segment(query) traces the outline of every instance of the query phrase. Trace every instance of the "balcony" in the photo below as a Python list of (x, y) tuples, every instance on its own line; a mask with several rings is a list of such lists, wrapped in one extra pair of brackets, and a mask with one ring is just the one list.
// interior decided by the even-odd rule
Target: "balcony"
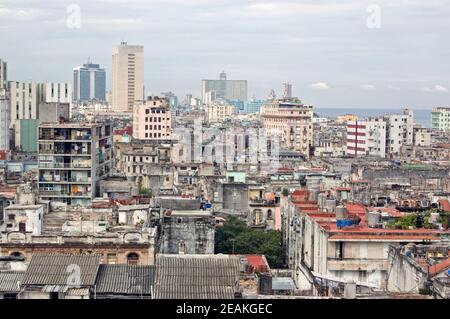
[(47, 169), (45, 168), (52, 169), (56, 169), (60, 168), (67, 169), (90, 169), (91, 167), (91, 161), (84, 163), (77, 163), (77, 162), (70, 164), (72, 163), (39, 163), (39, 169)]
[(39, 190), (39, 196), (44, 197), (84, 197), (91, 198), (91, 193), (89, 192), (81, 192), (61, 191), (55, 191)]

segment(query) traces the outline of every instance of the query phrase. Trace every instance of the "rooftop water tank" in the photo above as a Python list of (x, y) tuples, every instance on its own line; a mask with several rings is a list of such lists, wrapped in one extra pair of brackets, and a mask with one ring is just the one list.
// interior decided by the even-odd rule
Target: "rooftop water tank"
[(325, 207), (329, 213), (334, 212), (336, 207), (336, 200), (334, 199), (328, 199), (327, 198)]
[(319, 190), (317, 189), (311, 189), (311, 191), (309, 193), (309, 200), (312, 201), (316, 201), (318, 200)]
[(326, 201), (326, 194), (322, 193), (319, 193), (318, 196), (317, 200), (318, 202), (319, 207), (322, 209), (325, 207)]
[(435, 212), (434, 212), (430, 214), (430, 217), (429, 222), (432, 223), (437, 223), (439, 219), (440, 214)]
[(336, 207), (336, 220), (347, 220), (348, 218), (348, 211), (346, 207), (341, 205)]
[(372, 211), (368, 213), (368, 226), (372, 228), (375, 228), (380, 224), (381, 220), (381, 213), (377, 211)]

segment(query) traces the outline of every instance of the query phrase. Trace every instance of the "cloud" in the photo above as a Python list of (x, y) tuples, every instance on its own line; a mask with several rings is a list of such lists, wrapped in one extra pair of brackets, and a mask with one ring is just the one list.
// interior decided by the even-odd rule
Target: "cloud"
[(325, 82), (316, 82), (318, 83), (311, 84), (310, 87), (314, 89), (321, 90), (327, 90), (329, 89), (329, 85)]
[(426, 87), (422, 90), (426, 92), (437, 93), (445, 93), (449, 91), (450, 90), (446, 87), (441, 85), (434, 85), (433, 87), (429, 88), (430, 87)]
[(250, 4), (247, 8), (249, 14), (257, 16), (263, 15), (264, 16), (273, 16), (296, 15), (302, 14), (306, 15), (315, 14), (337, 14), (355, 9), (359, 6), (358, 2), (342, 4), (334, 3), (300, 3), (277, 1), (278, 2), (259, 2)]
[(20, 19), (25, 19), (23, 20), (31, 19), (35, 18), (41, 15), (40, 11), (36, 9), (29, 9), (13, 8), (9, 8), (4, 6), (0, 6), (0, 17)]
[(371, 91), (375, 91), (376, 89), (376, 87), (374, 85), (370, 84), (364, 84), (360, 85), (360, 88), (364, 90)]
[(401, 90), (400, 87), (391, 85), (387, 85), (389, 86), (387, 87), (389, 90), (400, 91)]

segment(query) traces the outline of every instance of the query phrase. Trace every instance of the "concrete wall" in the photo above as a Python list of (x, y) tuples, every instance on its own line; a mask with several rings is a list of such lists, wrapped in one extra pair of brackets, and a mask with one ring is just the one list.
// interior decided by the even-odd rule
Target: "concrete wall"
[(172, 254), (184, 253), (187, 254), (214, 254), (215, 227), (212, 224), (212, 218), (208, 217), (202, 218), (196, 217), (174, 216), (172, 217), (165, 217), (162, 228), (162, 242), (161, 253)]
[(223, 208), (228, 209), (244, 211), (248, 211), (248, 185), (244, 184), (223, 184)]

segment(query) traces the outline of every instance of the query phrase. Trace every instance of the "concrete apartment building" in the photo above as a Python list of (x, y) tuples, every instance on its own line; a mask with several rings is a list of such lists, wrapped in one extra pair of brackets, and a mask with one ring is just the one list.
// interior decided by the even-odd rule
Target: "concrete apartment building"
[(79, 103), (94, 100), (102, 101), (106, 101), (106, 73), (104, 68), (100, 68), (100, 64), (95, 64), (88, 61), (87, 63), (77, 67), (73, 68), (74, 78), (74, 89), (73, 100)]
[(297, 98), (283, 98), (281, 99), (272, 99), (267, 101), (262, 108), (261, 112), (264, 126), (267, 135), (280, 137), (283, 146), (291, 150), (300, 152), (309, 157), (309, 151), (312, 144), (313, 124), (312, 125), (313, 111), (313, 107), (304, 104)]
[(356, 157), (365, 155), (367, 150), (367, 146), (366, 142), (367, 138), (366, 126), (365, 122), (353, 121), (347, 121), (347, 155), (350, 156)]
[(227, 119), (231, 119), (235, 114), (236, 116), (237, 111), (235, 106), (225, 102), (222, 99), (220, 102), (216, 100), (216, 101), (206, 105), (206, 112), (207, 120), (209, 123), (213, 123), (217, 122), (221, 123), (227, 120)]
[[(348, 203), (343, 206), (336, 206), (336, 200), (325, 199), (325, 206), (319, 195), (317, 200), (311, 199), (309, 190), (299, 189), (292, 193), (290, 201), (284, 203), (282, 207), (284, 242), (287, 248), (287, 259), (289, 267), (295, 271), (295, 279), (300, 289), (310, 289), (321, 290), (333, 283), (345, 283), (351, 281), (355, 282), (360, 289), (386, 289), (390, 267), (389, 262), (389, 247), (409, 243), (419, 244), (424, 242), (433, 243), (441, 242), (441, 233), (435, 230), (427, 229), (411, 229), (405, 230), (381, 228), (382, 216), (386, 215), (390, 218), (395, 218), (400, 212), (390, 209), (386, 209), (366, 207), (360, 204)], [(342, 226), (339, 222), (343, 220), (348, 221), (358, 220), (348, 226)]]
[(99, 196), (99, 180), (109, 175), (111, 164), (111, 150), (112, 146), (111, 133), (111, 124), (107, 122), (103, 123), (43, 123), (39, 125), (38, 148), (39, 190), (39, 199), (44, 200), (49, 200), (61, 202), (71, 205), (77, 205), (88, 206), (94, 197)]
[(0, 88), (0, 150), (9, 150), (10, 146), (9, 142), (10, 136), (9, 130), (10, 128), (10, 116), (9, 97), (8, 90)]
[(136, 102), (141, 103), (144, 99), (144, 46), (130, 45), (123, 41), (119, 46), (114, 46), (112, 53), (112, 108), (114, 112), (133, 112), (133, 108)]
[(45, 103), (64, 103), (71, 104), (73, 98), (72, 87), (72, 83), (62, 83), (53, 82), (49, 83), (45, 83), (39, 84), (40, 98), (40, 102)]
[(6, 89), (8, 88), (7, 73), (7, 62), (1, 59), (0, 60), (0, 89)]
[(209, 92), (215, 92), (213, 95), (215, 99), (220, 98), (224, 99), (233, 100), (247, 101), (247, 80), (227, 80), (226, 72), (221, 72), (218, 80), (201, 80), (201, 89), (202, 99), (203, 103), (211, 99), (211, 95), (208, 95)]
[(36, 236), (41, 235), (43, 222), (44, 210), (44, 205), (24, 205), (14, 204), (16, 205), (11, 205), (5, 208), (4, 212), (5, 218), (4, 224), (0, 226), (0, 230), (4, 232), (13, 232), (30, 233)]
[(402, 114), (391, 115), (385, 116), (387, 136), (386, 145), (386, 153), (394, 155), (399, 154), (402, 146), (405, 145), (413, 145), (413, 134), (414, 122), (413, 111), (409, 109), (404, 109)]
[(433, 130), (448, 131), (450, 130), (450, 108), (448, 107), (437, 107), (432, 109), (431, 116), (431, 125)]
[(133, 110), (133, 138), (141, 140), (170, 140), (172, 132), (171, 121), (171, 111), (168, 100), (164, 98), (154, 97), (150, 97), (142, 104), (136, 105)]
[(9, 82), (10, 100), (11, 121), (10, 125), (14, 126), (17, 120), (26, 119), (32, 119), (36, 120), (38, 117), (38, 106), (41, 99), (40, 95), (39, 86), (37, 83)]
[(386, 145), (386, 124), (382, 118), (371, 118), (364, 121), (347, 121), (347, 142), (346, 155), (354, 157), (368, 155), (383, 157), (385, 157)]

